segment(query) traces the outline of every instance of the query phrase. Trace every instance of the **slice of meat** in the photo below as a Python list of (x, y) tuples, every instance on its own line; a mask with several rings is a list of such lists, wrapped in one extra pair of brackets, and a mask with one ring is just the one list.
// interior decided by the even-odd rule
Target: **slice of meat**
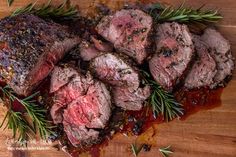
[(146, 99), (150, 96), (151, 92), (150, 88), (151, 87), (147, 86), (143, 88), (139, 88), (135, 90), (131, 90), (128, 88), (117, 87), (113, 88), (112, 92), (114, 101), (117, 107), (118, 106), (124, 108), (122, 109), (131, 110), (141, 110)]
[(26, 96), (31, 93), (42, 80), (50, 73), (54, 66), (65, 54), (68, 51), (81, 41), (79, 38), (70, 34), (68, 30), (65, 27), (55, 23), (45, 21), (33, 15), (26, 14), (22, 14), (14, 17), (9, 17), (5, 18), (0, 21), (0, 74), (4, 79), (11, 87), (17, 94)]
[[(99, 132), (93, 129), (101, 129), (105, 127), (107, 122), (108, 122), (111, 112), (111, 100), (109, 92), (106, 88), (104, 84), (100, 82), (95, 82), (94, 84), (90, 86), (86, 95), (81, 96), (76, 99), (71, 103), (68, 105), (67, 109), (64, 110), (63, 117), (63, 124), (67, 124), (75, 128), (76, 134), (72, 134), (75, 132), (70, 132), (70, 130), (65, 130), (69, 139), (74, 146), (85, 143), (89, 141), (97, 138)], [(87, 128), (87, 132), (84, 131), (86, 130), (81, 130), (81, 128)]]
[(107, 42), (102, 42), (104, 41), (99, 40), (92, 36), (91, 39), (96, 49), (103, 52), (112, 52), (113, 48), (112, 44)]
[(130, 66), (127, 64), (120, 58), (114, 55), (107, 53), (109, 54), (103, 54), (97, 57), (91, 61), (90, 66), (91, 71), (101, 80), (114, 86), (132, 87), (133, 89), (137, 89), (139, 86), (139, 76), (137, 72)]
[[(57, 124), (62, 122), (62, 112), (64, 108), (66, 108), (67, 105), (80, 96), (85, 95), (90, 85), (93, 84), (93, 81), (90, 75), (87, 75), (86, 77), (82, 75), (77, 72), (77, 74), (64, 86), (58, 90), (54, 93), (53, 101), (53, 105), (51, 111), (51, 115), (54, 123)], [(68, 69), (69, 68), (64, 68), (64, 71), (67, 71)], [(51, 82), (55, 81), (53, 80), (51, 80)], [(54, 83), (50, 83), (52, 84)]]
[(96, 144), (98, 142), (99, 136), (99, 131), (97, 131), (93, 129), (86, 128), (85, 126), (75, 126), (70, 124), (65, 121), (63, 123), (65, 133), (66, 133), (69, 140), (73, 145), (73, 146), (77, 147), (77, 145), (89, 145)]
[(110, 43), (104, 42), (101, 41), (92, 36), (91, 39), (93, 43), (91, 43), (87, 41), (84, 40), (83, 43), (82, 41), (79, 47), (80, 53), (81, 58), (85, 61), (89, 61), (94, 58), (98, 56), (104, 52), (111, 52), (113, 50), (113, 46)]
[(205, 31), (201, 38), (212, 50), (211, 52), (210, 50), (211, 55), (214, 59), (216, 62), (217, 73), (216, 74), (214, 78), (214, 83), (210, 86), (213, 88), (217, 86), (218, 85), (224, 85), (224, 83), (225, 79), (232, 75), (232, 72), (234, 68), (234, 58), (232, 55), (229, 41), (226, 40), (219, 32), (214, 29), (209, 28), (205, 30)]
[(157, 27), (156, 42), (156, 53), (149, 62), (150, 71), (156, 82), (160, 84), (165, 90), (172, 91), (175, 86), (183, 77), (183, 75), (191, 62), (194, 55), (192, 37), (186, 25), (176, 24), (178, 23), (167, 23), (161, 24)]
[(74, 68), (70, 67), (66, 67), (68, 68), (56, 66), (52, 72), (51, 79), (50, 89), (50, 93), (52, 93), (56, 91), (63, 86), (67, 84), (70, 80), (71, 79), (75, 77), (76, 76), (78, 76), (78, 73)]
[(96, 49), (94, 45), (93, 45), (87, 41), (82, 41), (79, 47), (80, 55), (81, 58), (85, 61), (89, 61), (94, 58), (100, 55), (102, 52)]
[(112, 93), (115, 104), (120, 107), (127, 110), (139, 110), (141, 109), (143, 105), (145, 100), (147, 99), (150, 94), (150, 88), (148, 87), (143, 88), (139, 88), (140, 83), (139, 76), (138, 72), (132, 68), (129, 64), (125, 62), (119, 57), (115, 55), (111, 54), (107, 53), (109, 54), (104, 54), (99, 56), (92, 60), (90, 64), (90, 68), (97, 77), (101, 80), (111, 85), (112, 85)]
[(149, 47), (150, 43), (148, 40), (150, 32), (151, 32), (152, 24), (152, 17), (142, 11), (137, 9), (127, 9), (129, 10), (122, 9), (122, 10), (115, 12), (115, 14), (107, 16), (104, 17), (97, 26), (96, 28), (99, 34), (105, 38), (107, 40), (114, 44), (114, 47), (119, 51), (124, 53), (129, 56), (133, 58), (140, 64), (142, 63), (145, 58), (146, 58), (148, 53), (147, 54), (146, 48)]
[(193, 66), (187, 76), (185, 80), (185, 82), (184, 86), (188, 88), (189, 89), (204, 87), (209, 87), (214, 82), (213, 78), (215, 77), (217, 71), (216, 69), (216, 65), (215, 60), (211, 57), (209, 48), (208, 47), (203, 41), (201, 41), (200, 37), (196, 35), (193, 35), (193, 40), (195, 48), (197, 55), (197, 59), (194, 63)]
[[(92, 78), (92, 77), (89, 73), (85, 76), (75, 69), (71, 67), (60, 67), (61, 75), (57, 75), (53, 74), (58, 72), (58, 68), (55, 69), (52, 74), (52, 76), (56, 76), (50, 80), (53, 82), (54, 81), (61, 84), (60, 78), (56, 77), (62, 77), (64, 81), (62, 81), (64, 85), (54, 92), (54, 96), (53, 105), (51, 109), (51, 115), (55, 124), (59, 123), (63, 123), (65, 131), (69, 140), (74, 146), (86, 144), (93, 144), (97, 142), (99, 137), (99, 131), (96, 129), (103, 129), (106, 125), (110, 117), (111, 113), (111, 100), (110, 93), (104, 84), (101, 82)], [(74, 74), (70, 79), (70, 75), (67, 74), (70, 69)]]
[(94, 85), (90, 86), (86, 95), (81, 96), (76, 99), (71, 103), (68, 106), (63, 115), (64, 119), (64, 121), (66, 121), (79, 126), (82, 125), (86, 126), (88, 128), (104, 128), (106, 124), (106, 123), (109, 119), (111, 110), (110, 111), (111, 103), (111, 99), (109, 93), (109, 92), (104, 85), (100, 82), (96, 82)]

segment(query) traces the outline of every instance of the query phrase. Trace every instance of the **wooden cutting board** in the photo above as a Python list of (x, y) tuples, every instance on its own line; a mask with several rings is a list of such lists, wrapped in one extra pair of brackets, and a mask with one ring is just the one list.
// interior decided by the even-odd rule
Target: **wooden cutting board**
[[(158, 150), (158, 148), (165, 146), (172, 145), (172, 149), (174, 152), (173, 157), (236, 157), (236, 71), (234, 71), (233, 78), (226, 88), (224, 90), (221, 98), (222, 102), (221, 106), (211, 110), (205, 111), (201, 111), (189, 117), (184, 121), (180, 121), (176, 120), (167, 124), (161, 124), (149, 129), (145, 134), (145, 136), (152, 136), (154, 131), (155, 132), (154, 136), (150, 138), (149, 142), (153, 144), (152, 148), (150, 152), (141, 152), (138, 157), (157, 157), (161, 156)], [(185, 5), (196, 7), (196, 8), (206, 3), (208, 8), (218, 8), (224, 17), (224, 18), (217, 26), (220, 31), (231, 43), (234, 56), (236, 56), (236, 4), (235, 0), (188, 0)], [(102, 157), (124, 157), (133, 156), (129, 150), (130, 144), (134, 142), (138, 137), (134, 137), (128, 138), (120, 134), (115, 136), (108, 144), (108, 145), (101, 150), (100, 155)], [(49, 150), (39, 151), (41, 150), (28, 151), (25, 155), (18, 152), (13, 153), (20, 157), (65, 157), (66, 155), (62, 152), (50, 147)], [(6, 0), (0, 0), (0, 16), (1, 18), (8, 15), (12, 11), (19, 7), (25, 6), (27, 4), (33, 1), (27, 0), (15, 0), (13, 6), (9, 8), (7, 5)], [(0, 157), (12, 157), (12, 151), (7, 150), (6, 139), (11, 137), (11, 131), (1, 131), (0, 132)], [(84, 15), (94, 10), (94, 6), (101, 1), (97, 0), (72, 0), (72, 3), (78, 5)], [(102, 2), (112, 8), (118, 8), (118, 6), (122, 6), (127, 0), (106, 0)], [(162, 0), (158, 2), (166, 2), (177, 6), (184, 1), (178, 0)], [(5, 113), (3, 108), (1, 106), (0, 119), (1, 121)], [(47, 0), (38, 0), (38, 4), (47, 2)], [(57, 0), (52, 1), (56, 4), (63, 1)], [(81, 156), (89, 156), (89, 154), (84, 154)], [(134, 0), (130, 0), (129, 2), (134, 2)]]

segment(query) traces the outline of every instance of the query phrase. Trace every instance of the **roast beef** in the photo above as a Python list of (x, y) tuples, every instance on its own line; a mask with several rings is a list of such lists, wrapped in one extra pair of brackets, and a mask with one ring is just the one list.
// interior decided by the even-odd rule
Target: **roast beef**
[[(90, 74), (87, 74), (87, 76), (85, 76), (79, 73), (79, 71), (71, 67), (62, 67), (56, 66), (52, 73), (50, 91), (54, 92), (53, 101), (53, 105), (51, 109), (51, 115), (55, 124), (63, 122), (62, 121), (62, 112), (63, 108), (64, 108), (74, 100), (80, 96), (85, 95), (89, 87), (93, 82), (92, 78)], [(61, 87), (56, 89), (55, 87)]]
[(150, 42), (148, 41), (149, 35), (151, 31), (152, 25), (152, 18), (147, 14), (140, 10), (134, 9), (130, 9), (126, 10), (124, 9), (114, 13), (113, 15), (109, 15), (104, 17), (97, 26), (97, 30), (99, 34), (105, 38), (107, 40), (114, 44), (114, 47), (120, 52), (122, 52), (131, 57), (135, 59), (138, 63), (142, 63), (145, 58), (147, 57), (147, 53), (146, 48), (150, 47)]
[(1, 77), (3, 77), (7, 84), (9, 84), (17, 94), (26, 96), (31, 93), (34, 88), (48, 75), (53, 68), (56, 63), (63, 57), (66, 52), (80, 42), (79, 38), (70, 34), (66, 28), (58, 24), (51, 22), (47, 22), (33, 15), (26, 14), (22, 14), (14, 17), (6, 17), (0, 21), (0, 73)]
[(94, 45), (93, 45), (89, 42), (85, 40), (84, 41), (83, 40), (79, 46), (80, 56), (84, 61), (89, 61), (97, 56), (101, 54), (101, 51), (97, 50)]
[(219, 32), (214, 29), (209, 28), (205, 30), (205, 31), (201, 38), (212, 50), (210, 52), (216, 63), (217, 72), (214, 78), (214, 83), (212, 83), (211, 87), (213, 88), (217, 86), (218, 85), (224, 85), (224, 83), (225, 79), (232, 75), (232, 72), (234, 68), (234, 59), (232, 55), (229, 41), (226, 40)]
[(194, 55), (192, 37), (186, 25), (182, 24), (178, 24), (174, 22), (172, 23), (167, 23), (161, 24), (157, 27), (156, 42), (156, 52), (152, 58), (149, 62), (150, 71), (153, 77), (156, 81), (158, 83), (165, 89), (171, 92), (177, 83), (178, 84), (181, 79), (185, 73), (186, 70), (190, 64)]
[[(81, 128), (85, 128), (89, 131), (85, 132), (84, 131), (80, 132), (77, 132), (75, 137), (74, 133), (66, 130), (68, 128), (65, 128), (65, 132), (66, 132), (68, 137), (72, 144), (76, 146), (76, 145), (86, 143), (92, 138), (96, 139), (99, 132), (94, 130), (95, 129), (101, 129), (105, 127), (107, 122), (109, 119), (111, 111), (111, 100), (109, 92), (103, 83), (96, 81), (95, 80), (94, 84), (89, 87), (87, 92), (86, 95), (81, 96), (76, 99), (71, 103), (68, 106), (66, 110), (64, 110), (63, 118), (63, 124), (70, 125), (74, 127), (76, 127), (80, 130)], [(76, 140), (78, 141), (74, 141), (74, 138), (78, 139)], [(86, 136), (83, 135), (86, 134)]]
[[(54, 103), (51, 109), (51, 115), (53, 119), (54, 123), (63, 123), (64, 129), (66, 133), (69, 140), (74, 146), (87, 144), (96, 143), (99, 136), (99, 131), (96, 129), (101, 129), (105, 127), (111, 113), (111, 99), (110, 94), (105, 85), (101, 82), (93, 79), (89, 72), (86, 76), (82, 74), (77, 70), (71, 67), (56, 67), (52, 74), (51, 84), (57, 84), (56, 87), (60, 87), (54, 93)], [(53, 73), (57, 73), (60, 71), (60, 76)], [(57, 77), (62, 77), (60, 78), (54, 79)], [(69, 73), (70, 70), (73, 74)], [(50, 87), (55, 87), (54, 85)], [(63, 78), (63, 81), (60, 80)]]
[(124, 108), (122, 109), (131, 110), (141, 110), (143, 106), (146, 99), (150, 96), (151, 92), (150, 88), (151, 87), (147, 86), (143, 88), (134, 89), (125, 87), (117, 87), (113, 88), (112, 93), (114, 101), (117, 107), (118, 106)]
[(104, 52), (111, 52), (113, 50), (113, 46), (109, 43), (108, 42), (104, 42), (95, 38), (96, 37), (91, 37), (92, 43), (88, 41), (85, 40), (81, 42), (80, 47), (79, 45), (80, 57), (85, 61), (89, 61), (94, 58), (98, 56)]
[(99, 131), (97, 131), (93, 129), (86, 128), (86, 126), (79, 126), (68, 123), (65, 120), (63, 123), (65, 133), (66, 133), (68, 138), (72, 144), (76, 147), (78, 146), (76, 145), (90, 146), (99, 142)]
[(55, 67), (52, 72), (51, 76), (50, 93), (52, 93), (56, 91), (65, 85), (71, 80), (69, 79), (75, 78), (73, 77), (78, 76), (78, 72), (74, 68), (68, 67), (63, 67), (55, 66)]
[(115, 104), (120, 107), (127, 110), (140, 110), (142, 107), (144, 102), (150, 94), (150, 91), (149, 87), (141, 88), (139, 87), (140, 83), (139, 76), (138, 72), (132, 68), (129, 64), (124, 61), (119, 57), (115, 55), (111, 54), (107, 53), (109, 54), (103, 54), (99, 56), (92, 60), (90, 64), (91, 64), (90, 68), (93, 73), (101, 80), (111, 85), (112, 87), (112, 94)]
[(185, 84), (183, 85), (189, 89), (204, 87), (210, 87), (210, 85), (214, 83), (213, 77), (214, 78), (215, 76), (217, 71), (216, 69), (216, 65), (215, 61), (211, 56), (210, 51), (211, 51), (206, 44), (202, 41), (201, 42), (200, 36), (194, 35), (193, 35), (193, 40), (195, 48), (196, 53), (197, 55), (194, 63), (192, 67), (185, 80)]
[(132, 87), (133, 89), (137, 89), (139, 86), (139, 76), (137, 72), (132, 67), (127, 64), (119, 57), (109, 53), (105, 54), (103, 54), (97, 57), (91, 61), (90, 65), (91, 72), (95, 74), (95, 76), (99, 78), (101, 80), (114, 86)]

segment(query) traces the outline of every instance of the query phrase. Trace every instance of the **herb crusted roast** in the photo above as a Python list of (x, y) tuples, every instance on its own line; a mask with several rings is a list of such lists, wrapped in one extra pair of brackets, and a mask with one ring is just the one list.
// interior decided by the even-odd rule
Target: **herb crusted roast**
[(201, 40), (207, 44), (212, 51), (210, 51), (211, 56), (213, 57), (216, 63), (216, 67), (217, 71), (215, 76), (213, 80), (215, 81), (211, 84), (211, 88), (217, 87), (218, 85), (223, 86), (227, 78), (231, 76), (235, 65), (234, 64), (234, 58), (232, 55), (229, 41), (226, 40), (219, 32), (214, 29), (210, 28), (208, 28), (203, 32), (205, 33), (201, 36)]
[(26, 96), (31, 93), (34, 88), (47, 76), (54, 67), (55, 64), (63, 57), (66, 52), (80, 42), (79, 38), (74, 36), (70, 34), (66, 28), (58, 24), (51, 22), (47, 22), (33, 15), (26, 14), (22, 14), (14, 17), (7, 17), (0, 21), (0, 74), (3, 79), (10, 85), (17, 94)]
[(124, 108), (122, 109), (131, 110), (140, 110), (142, 107), (145, 100), (149, 97), (150, 93), (150, 88), (148, 87), (140, 88), (140, 80), (138, 72), (134, 69), (126, 62), (120, 57), (109, 53), (105, 54), (103, 54), (93, 59), (90, 64), (90, 68), (93, 74), (101, 80), (111, 85), (112, 89), (112, 93), (113, 99), (117, 107), (118, 106)]
[(109, 53), (107, 53), (99, 56), (92, 60), (90, 66), (91, 64), (90, 68), (92, 73), (101, 80), (113, 86), (120, 86), (127, 87), (138, 88), (139, 84), (139, 76), (137, 72), (130, 66), (120, 57)]
[(133, 58), (137, 61), (137, 63), (141, 64), (148, 54), (146, 49), (150, 46), (150, 42), (148, 40), (152, 27), (152, 17), (142, 11), (137, 9), (129, 9), (127, 10), (123, 9), (121, 10), (116, 12), (112, 15), (105, 16), (100, 22), (97, 26), (96, 28), (99, 34), (105, 38), (107, 40), (114, 44), (114, 47), (120, 52), (122, 52), (129, 56)]
[(171, 92), (177, 83), (178, 84), (183, 77), (191, 62), (194, 55), (194, 48), (191, 35), (186, 25), (182, 25), (174, 22), (172, 23), (167, 23), (161, 24), (157, 27), (156, 42), (156, 51), (154, 55), (150, 61), (149, 60), (149, 65), (150, 71), (154, 79), (165, 89)]
[(217, 70), (216, 69), (216, 63), (211, 54), (213, 50), (209, 48), (207, 44), (206, 44), (201, 40), (200, 36), (194, 35), (193, 36), (193, 40), (195, 48), (196, 54), (195, 60), (193, 65), (185, 79), (185, 83), (184, 86), (189, 89), (194, 89), (202, 87), (210, 87), (214, 82), (214, 78), (216, 74)]
[(103, 83), (92, 78), (91, 74), (83, 75), (79, 71), (72, 67), (65, 66), (63, 67), (56, 67), (52, 73), (51, 84), (51, 89), (54, 93), (53, 103), (54, 103), (51, 109), (51, 115), (53, 119), (54, 123), (63, 123), (64, 129), (70, 142), (75, 146), (80, 145), (80, 144), (85, 145), (94, 143), (98, 142), (99, 136), (99, 131), (95, 129), (103, 129), (108, 121), (111, 113), (111, 99), (110, 94), (106, 87)]

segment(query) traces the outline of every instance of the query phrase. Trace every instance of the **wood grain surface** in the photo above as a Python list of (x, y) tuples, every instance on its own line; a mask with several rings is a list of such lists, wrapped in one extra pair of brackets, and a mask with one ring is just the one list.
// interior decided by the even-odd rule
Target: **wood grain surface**
[[(144, 135), (151, 138), (147, 141), (153, 145), (150, 152), (141, 152), (138, 157), (157, 157), (161, 156), (158, 150), (158, 148), (165, 146), (172, 145), (172, 149), (175, 153), (170, 156), (177, 157), (236, 157), (236, 71), (234, 71), (233, 78), (232, 80), (224, 90), (221, 98), (222, 102), (221, 106), (211, 110), (205, 111), (201, 111), (189, 117), (184, 121), (175, 120), (167, 124), (162, 124), (154, 126), (144, 133)], [(224, 17), (224, 18), (217, 26), (219, 30), (231, 43), (234, 56), (236, 56), (236, 0), (188, 0), (185, 5), (196, 7), (206, 4), (208, 8), (218, 8)], [(108, 145), (101, 150), (100, 155), (102, 157), (127, 157), (132, 156), (131, 152), (128, 150), (131, 143), (142, 140), (142, 137), (126, 137), (120, 134), (118, 134), (110, 141)], [(67, 156), (63, 152), (59, 151), (52, 147), (47, 150), (41, 150), (28, 151), (25, 155), (15, 151), (14, 153), (20, 157), (63, 157)], [(10, 7), (7, 7), (6, 0), (0, 0), (0, 18), (9, 15), (9, 13), (17, 8), (25, 5), (33, 1), (27, 0), (15, 0), (14, 4)], [(11, 131), (5, 131), (0, 130), (0, 157), (11, 157), (14, 152), (7, 150), (6, 139), (11, 137)], [(84, 15), (92, 11), (95, 5), (102, 1), (82, 0), (72, 0), (71, 3), (78, 5)], [(113, 8), (117, 8), (117, 6), (122, 6), (127, 0), (120, 1), (112, 0), (104, 0), (103, 3)], [(178, 0), (162, 0), (158, 2), (166, 2), (175, 5), (182, 3), (184, 1)], [(5, 113), (4, 108), (0, 107), (0, 119), (1, 121)], [(38, 4), (46, 2), (48, 0), (38, 0)], [(53, 0), (54, 4), (58, 4), (59, 0)], [(84, 154), (80, 156), (89, 156), (89, 154)]]

